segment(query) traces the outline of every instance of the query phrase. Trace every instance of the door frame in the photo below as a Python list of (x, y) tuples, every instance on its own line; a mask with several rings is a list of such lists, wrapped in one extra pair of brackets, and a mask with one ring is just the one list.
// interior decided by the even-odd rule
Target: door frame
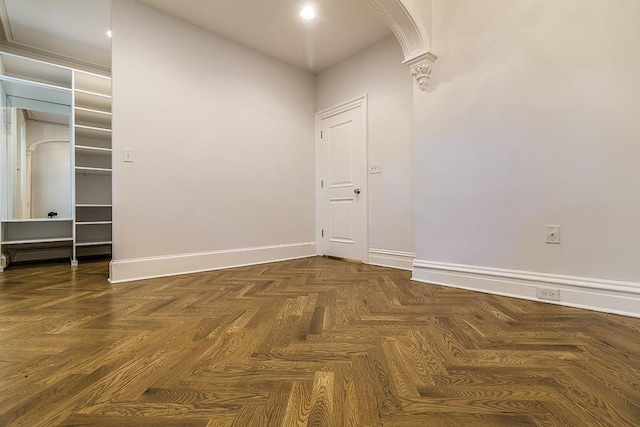
[(369, 233), (368, 220), (369, 209), (368, 186), (368, 97), (369, 95), (365, 94), (356, 98), (325, 109), (317, 112), (315, 116), (316, 164), (316, 237), (317, 255), (326, 255), (322, 231), (325, 221), (325, 190), (321, 184), (323, 177), (323, 160), (321, 146), (321, 133), (323, 120), (342, 113), (361, 107), (361, 115), (362, 133), (364, 140), (364, 158), (359, 160), (364, 163), (362, 170), (365, 175), (359, 177), (361, 190), (360, 201), (363, 204), (361, 217), (362, 263), (369, 264), (369, 241), (368, 237)]

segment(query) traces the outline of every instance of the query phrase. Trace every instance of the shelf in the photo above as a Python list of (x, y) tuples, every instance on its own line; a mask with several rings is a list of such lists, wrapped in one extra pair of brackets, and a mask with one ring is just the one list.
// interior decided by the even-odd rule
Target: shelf
[(77, 145), (75, 148), (75, 160), (76, 170), (99, 170), (103, 172), (112, 170), (112, 163), (111, 159), (112, 149), (92, 146)]
[(107, 156), (111, 155), (113, 149), (109, 148), (105, 148), (89, 146), (77, 145), (75, 147), (76, 152), (80, 154), (94, 155)]
[(81, 123), (94, 124), (106, 127), (110, 127), (112, 114), (109, 112), (89, 108), (79, 107), (75, 107), (75, 117), (76, 123)]
[(99, 97), (107, 99), (111, 99), (111, 95), (105, 93), (101, 93), (96, 91), (89, 90), (76, 88), (75, 91), (76, 93), (81, 94)]
[(111, 92), (111, 78), (107, 76), (76, 70), (75, 73), (75, 86), (76, 90), (85, 90), (103, 94), (107, 94)]
[(10, 76), (59, 87), (70, 89), (72, 88), (72, 72), (70, 68), (65, 67), (52, 64), (38, 60), (4, 52), (0, 54), (3, 65), (3, 69), (6, 69), (6, 74)]
[(112, 204), (76, 204), (75, 207), (78, 208), (112, 208)]
[[(76, 225), (97, 225), (101, 228), (104, 228), (103, 225), (112, 225), (112, 208), (109, 204), (109, 206), (94, 207), (86, 209), (76, 208)], [(84, 231), (87, 228), (83, 228)]]
[(112, 223), (112, 221), (76, 221), (76, 225), (111, 225)]
[(90, 115), (88, 114), (94, 115), (97, 117), (109, 117), (109, 119), (112, 115), (111, 111), (107, 111), (95, 109), (83, 107), (75, 107), (76, 113), (80, 113)]
[(73, 235), (72, 228), (73, 221), (66, 219), (57, 220), (40, 219), (38, 220), (7, 222), (2, 222), (2, 236), (3, 244), (23, 244), (38, 243), (61, 242), (71, 240)]
[(107, 112), (111, 112), (111, 96), (89, 91), (81, 90), (77, 90), (74, 92), (75, 98), (75, 105), (78, 107), (93, 109), (102, 111)]
[(4, 241), (0, 243), (4, 245), (29, 244), (44, 243), (62, 242), (73, 241), (73, 237), (62, 237), (58, 238), (49, 238), (35, 239), (15, 240)]
[(112, 169), (103, 168), (89, 167), (85, 167), (77, 166), (75, 169), (76, 173), (83, 173), (97, 175), (110, 175), (112, 171)]
[(77, 241), (76, 244), (77, 247), (98, 246), (105, 245), (111, 245), (113, 241), (110, 240), (106, 241)]
[(81, 138), (104, 139), (110, 139), (112, 133), (111, 129), (82, 125), (75, 125), (75, 130), (76, 136)]
[(104, 245), (86, 246), (76, 247), (76, 256), (79, 258), (90, 256), (104, 256), (112, 254), (112, 244), (106, 244)]
[(101, 132), (98, 138), (93, 138), (81, 135), (84, 131), (85, 135), (87, 133), (85, 130), (81, 130), (79, 134), (76, 130), (75, 135), (75, 146), (94, 148), (111, 149), (111, 133)]
[(68, 222), (72, 221), (72, 218), (32, 218), (28, 219), (11, 219), (1, 220), (0, 222), (5, 223), (38, 223), (43, 222), (41, 223), (62, 222)]

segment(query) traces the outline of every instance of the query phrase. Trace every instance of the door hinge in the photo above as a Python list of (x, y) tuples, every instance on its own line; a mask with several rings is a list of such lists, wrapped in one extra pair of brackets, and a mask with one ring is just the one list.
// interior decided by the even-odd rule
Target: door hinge
[(324, 231), (322, 228), (321, 233), (321, 237), (324, 237)]
[(323, 131), (321, 131), (321, 139), (323, 139)]
[(323, 180), (321, 180), (321, 188), (323, 188)]

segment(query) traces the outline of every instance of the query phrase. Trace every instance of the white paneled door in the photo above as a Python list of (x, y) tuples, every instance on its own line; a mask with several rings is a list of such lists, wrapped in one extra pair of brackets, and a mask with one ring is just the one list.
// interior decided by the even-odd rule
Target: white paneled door
[(354, 260), (365, 261), (363, 257), (366, 227), (366, 194), (364, 193), (366, 184), (366, 133), (364, 123), (364, 105), (358, 102), (353, 108), (322, 118), (321, 124), (320, 154), (321, 158), (322, 216), (321, 235), (324, 254)]

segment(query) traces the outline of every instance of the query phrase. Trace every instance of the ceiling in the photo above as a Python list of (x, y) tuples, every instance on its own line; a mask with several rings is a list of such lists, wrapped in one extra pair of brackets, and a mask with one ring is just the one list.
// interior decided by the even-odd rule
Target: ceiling
[(91, 65), (101, 68), (110, 68), (111, 54), (111, 41), (105, 34), (110, 27), (111, 11), (111, 0), (0, 0), (0, 16), (3, 28), (0, 36), (4, 35), (5, 43), (35, 53), (44, 51), (56, 57), (66, 58), (79, 63)]
[[(390, 30), (365, 0), (260, 0), (138, 0), (149, 6), (292, 65), (316, 73), (328, 68), (392, 34)], [(110, 26), (110, 0), (0, 0), (0, 16), (5, 40), (3, 44), (35, 52), (39, 52), (104, 69), (110, 69), (110, 39), (105, 35)], [(305, 21), (298, 15), (301, 8), (309, 2), (316, 6), (317, 14), (315, 20)]]

